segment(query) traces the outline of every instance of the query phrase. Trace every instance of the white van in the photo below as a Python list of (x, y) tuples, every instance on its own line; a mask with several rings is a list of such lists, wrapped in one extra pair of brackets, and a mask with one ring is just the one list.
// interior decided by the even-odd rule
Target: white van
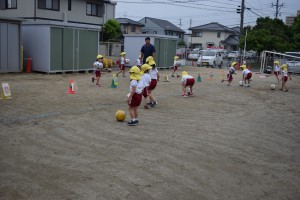
[(223, 65), (223, 58), (221, 54), (220, 50), (204, 50), (199, 57), (197, 62), (197, 66), (205, 66), (214, 68), (219, 65), (220, 69)]

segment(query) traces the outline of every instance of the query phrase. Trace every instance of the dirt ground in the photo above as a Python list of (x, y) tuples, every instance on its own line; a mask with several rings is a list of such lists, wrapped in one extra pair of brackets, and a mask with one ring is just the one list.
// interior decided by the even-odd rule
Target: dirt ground
[[(195, 82), (195, 97), (185, 98), (181, 97), (180, 78), (170, 78), (171, 69), (160, 71), (161, 77), (154, 94), (158, 103), (157, 107), (146, 110), (141, 106), (139, 110), (139, 125), (134, 127), (127, 126), (126, 122), (116, 122), (114, 113), (119, 109), (125, 110), (129, 120), (125, 99), (129, 89), (129, 78), (119, 77), (119, 88), (110, 88), (113, 73), (104, 73), (101, 79), (102, 87), (96, 87), (91, 81), (91, 74), (87, 73), (46, 75), (37, 73), (0, 74), (0, 82), (9, 82), (12, 95), (12, 100), (0, 100), (0, 199), (50, 199), (73, 199), (88, 200), (105, 199), (109, 200), (122, 199), (139, 200), (158, 199), (162, 200), (243, 199), (251, 200), (264, 199), (300, 199), (300, 113), (300, 76), (292, 75), (292, 81), (288, 81), (289, 92), (281, 92), (277, 84), (276, 90), (270, 90), (270, 85), (276, 81), (273, 76), (267, 77), (255, 73), (250, 88), (240, 87), (237, 82), (241, 79), (241, 71), (236, 74), (231, 87), (221, 82), (222, 70), (194, 67), (182, 67), (196, 78), (201, 73), (202, 83)], [(66, 94), (70, 79), (75, 79), (78, 86), (78, 94)], [(163, 82), (165, 74), (169, 74), (169, 82)], [(211, 71), (214, 75), (212, 80), (208, 79)]]

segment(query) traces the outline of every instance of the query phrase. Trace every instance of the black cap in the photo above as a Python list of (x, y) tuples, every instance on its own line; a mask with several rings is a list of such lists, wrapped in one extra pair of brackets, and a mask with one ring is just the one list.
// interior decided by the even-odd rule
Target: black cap
[(150, 37), (146, 37), (145, 40), (150, 40)]

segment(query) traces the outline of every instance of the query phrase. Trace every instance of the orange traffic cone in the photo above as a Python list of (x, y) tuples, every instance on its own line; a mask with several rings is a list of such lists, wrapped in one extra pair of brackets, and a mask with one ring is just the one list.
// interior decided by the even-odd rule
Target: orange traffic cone
[(68, 94), (75, 94), (78, 92), (76, 92), (77, 90), (77, 86), (75, 81), (74, 80), (70, 80), (70, 84), (68, 90)]

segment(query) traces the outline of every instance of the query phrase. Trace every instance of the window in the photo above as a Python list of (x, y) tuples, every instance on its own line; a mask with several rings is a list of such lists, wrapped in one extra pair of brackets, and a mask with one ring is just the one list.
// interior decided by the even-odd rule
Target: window
[(136, 26), (135, 25), (131, 25), (131, 32), (136, 32)]
[(71, 0), (68, 0), (68, 10), (71, 11)]
[(197, 37), (202, 37), (203, 36), (203, 32), (196, 32), (195, 35)]
[(87, 3), (87, 15), (95, 16), (99, 17), (103, 17), (104, 13), (104, 4), (103, 4)]
[(153, 31), (153, 34), (157, 34), (157, 31)]
[(221, 32), (217, 32), (217, 38), (220, 38), (221, 34)]
[(38, 0), (38, 8), (41, 9), (45, 9), (59, 11), (60, 7), (59, 8), (60, 4), (60, 0)]
[(0, 0), (1, 4), (1, 9), (16, 9), (17, 7), (17, 0), (2, 0), (2, 1)]

